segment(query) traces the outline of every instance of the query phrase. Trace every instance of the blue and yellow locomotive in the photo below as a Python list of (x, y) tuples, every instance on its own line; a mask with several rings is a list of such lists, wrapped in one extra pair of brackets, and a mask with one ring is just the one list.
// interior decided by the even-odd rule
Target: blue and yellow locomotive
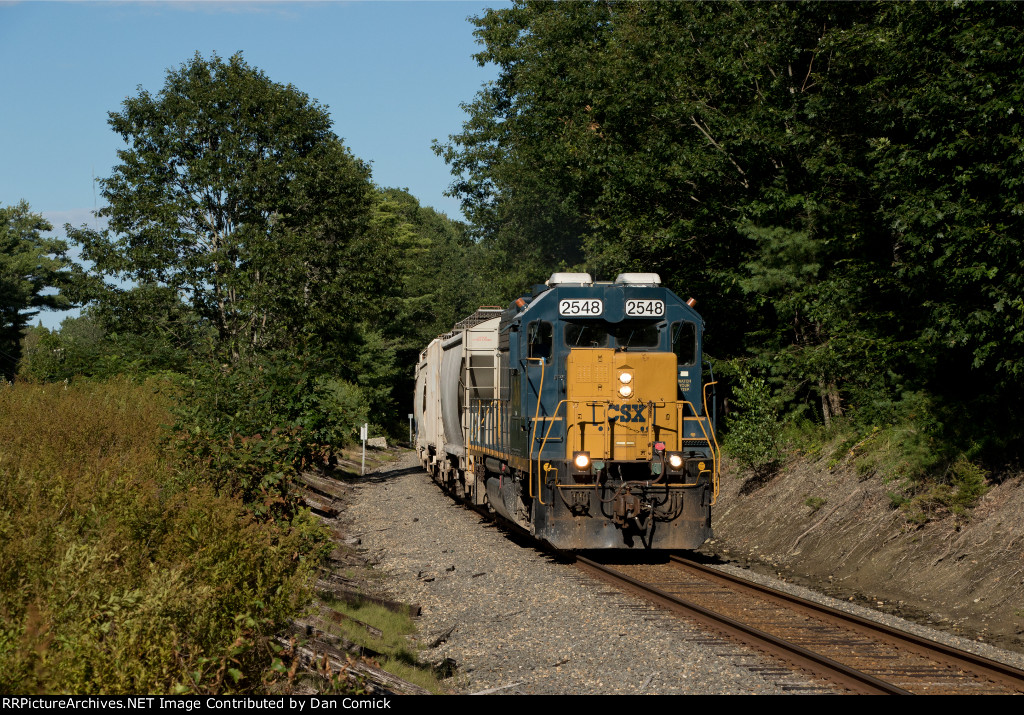
[(703, 322), (692, 306), (662, 286), (657, 273), (621, 273), (614, 282), (595, 282), (586, 273), (557, 273), (506, 309), (482, 308), (424, 349), (417, 367), (415, 403), (418, 454), (425, 469), (448, 491), (472, 504), (489, 509), (558, 549), (693, 549), (712, 536), (710, 514), (718, 492), (719, 453), (710, 409), (714, 382), (701, 383)]

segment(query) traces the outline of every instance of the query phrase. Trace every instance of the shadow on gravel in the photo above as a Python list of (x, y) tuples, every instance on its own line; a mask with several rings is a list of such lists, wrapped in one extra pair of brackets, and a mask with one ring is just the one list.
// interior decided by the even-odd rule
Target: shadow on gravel
[(422, 467), (417, 466), (388, 469), (382, 471), (372, 472), (362, 476), (345, 471), (336, 470), (331, 476), (349, 484), (362, 483), (382, 483), (390, 481), (403, 476), (419, 473), (423, 473)]

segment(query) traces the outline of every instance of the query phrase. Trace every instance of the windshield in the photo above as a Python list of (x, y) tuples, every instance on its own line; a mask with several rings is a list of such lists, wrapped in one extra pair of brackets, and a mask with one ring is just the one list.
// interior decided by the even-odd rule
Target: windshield
[(625, 348), (658, 348), (660, 343), (660, 332), (657, 324), (629, 321), (612, 326), (610, 331), (618, 347)]
[(581, 321), (577, 322), (566, 322), (564, 328), (564, 334), (566, 345), (570, 347), (579, 347), (596, 348), (607, 347), (609, 342), (609, 336), (607, 332), (607, 324), (602, 321)]
[(597, 348), (616, 347), (624, 349), (659, 348), (661, 343), (659, 324), (647, 321), (627, 321), (616, 324), (611, 324), (597, 320), (565, 321), (563, 333), (566, 345), (572, 348)]

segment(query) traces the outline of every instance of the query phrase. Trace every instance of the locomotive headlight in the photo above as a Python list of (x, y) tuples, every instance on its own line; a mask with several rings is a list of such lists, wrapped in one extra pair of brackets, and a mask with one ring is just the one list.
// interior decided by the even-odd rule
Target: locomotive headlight
[(572, 453), (572, 460), (569, 468), (569, 472), (573, 480), (578, 483), (589, 483), (593, 481), (593, 475), (592, 466), (589, 452), (581, 451)]
[(631, 373), (627, 372), (622, 372), (619, 376), (620, 382), (624, 384), (628, 384), (632, 381), (632, 377)]
[(622, 385), (618, 391), (620, 395), (624, 398), (628, 398), (632, 395), (633, 391), (632, 387), (629, 385)]
[(670, 453), (668, 456), (668, 461), (669, 467), (673, 470), (679, 470), (682, 468), (684, 461), (682, 455), (678, 453)]

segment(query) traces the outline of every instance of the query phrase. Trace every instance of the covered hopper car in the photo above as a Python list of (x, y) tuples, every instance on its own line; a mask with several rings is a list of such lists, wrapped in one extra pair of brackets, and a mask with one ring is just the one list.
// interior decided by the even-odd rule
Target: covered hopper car
[(702, 384), (703, 321), (692, 306), (664, 287), (655, 273), (621, 273), (614, 282), (596, 282), (586, 273), (558, 273), (506, 308), (481, 308), (422, 350), (416, 371), (415, 403), (416, 447), (421, 463), (436, 482), (459, 499), (491, 511), (558, 549), (693, 549), (711, 537), (711, 508), (718, 494), (719, 452), (708, 404), (713, 405), (713, 380)]

